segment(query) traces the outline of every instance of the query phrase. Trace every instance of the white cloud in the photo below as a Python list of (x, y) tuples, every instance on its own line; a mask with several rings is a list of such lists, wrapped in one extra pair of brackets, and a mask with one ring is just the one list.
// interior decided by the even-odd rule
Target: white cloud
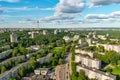
[(88, 5), (91, 7), (96, 6), (100, 6), (112, 4), (119, 4), (120, 2), (120, 0), (88, 0)]
[(57, 5), (55, 9), (56, 11), (56, 12), (69, 13), (76, 13), (81, 12), (84, 8), (84, 3), (80, 0), (60, 0), (60, 1)]
[(0, 1), (11, 2), (9, 3), (19, 2), (21, 0), (0, 0)]
[(109, 14), (88, 14), (84, 17), (86, 22), (92, 22), (90, 23), (95, 22), (99, 23), (102, 22), (110, 22), (114, 23), (115, 22), (119, 22), (120, 20), (120, 11), (115, 11), (117, 12), (113, 12)]
[(0, 13), (7, 12), (11, 12), (22, 11), (26, 11), (39, 10), (54, 10), (54, 8), (41, 8), (37, 7), (37, 6), (32, 8), (24, 6), (25, 7), (4, 7), (0, 6)]
[(49, 16), (39, 20), (41, 22), (48, 22), (46, 23), (51, 22), (60, 23), (60, 22), (64, 23), (61, 21), (67, 22), (65, 23), (69, 22), (73, 21), (73, 22), (77, 21), (75, 22), (81, 22), (77, 20), (73, 20), (77, 17), (75, 16), (81, 16), (80, 13), (84, 8), (84, 2), (83, 4), (82, 0), (60, 0), (59, 2), (54, 9), (55, 9), (55, 14), (54, 12), (53, 16)]
[(110, 15), (111, 17), (116, 18), (120, 18), (120, 11), (114, 11), (116, 12), (112, 12)]
[(120, 18), (120, 11), (117, 11), (113, 12), (109, 14), (87, 14), (85, 17), (85, 19), (105, 19), (116, 18)]
[(85, 19), (108, 19), (109, 17), (109, 15), (101, 14), (87, 14), (85, 17)]
[(53, 16), (49, 16), (39, 20), (41, 22), (49, 22), (59, 20), (63, 20), (63, 21), (67, 20), (71, 20), (75, 18), (76, 16), (80, 16), (79, 12), (77, 15), (77, 13), (75, 14), (62, 13), (58, 13), (56, 12)]

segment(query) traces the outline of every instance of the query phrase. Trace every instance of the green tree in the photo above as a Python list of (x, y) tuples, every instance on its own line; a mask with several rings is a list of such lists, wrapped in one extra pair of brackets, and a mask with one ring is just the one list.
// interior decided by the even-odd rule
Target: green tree
[(9, 60), (8, 63), (9, 67), (12, 67), (12, 60)]
[(10, 80), (17, 80), (14, 78), (10, 78)]
[(23, 66), (19, 68), (18, 73), (20, 77), (24, 76), (25, 74), (25, 67)]
[(6, 69), (5, 65), (2, 65), (1, 68), (1, 73), (3, 73), (7, 70)]
[(62, 59), (60, 58), (58, 62), (59, 65), (63, 64), (62, 63)]
[(78, 80), (87, 80), (86, 75), (85, 77), (85, 72), (82, 70), (79, 71)]

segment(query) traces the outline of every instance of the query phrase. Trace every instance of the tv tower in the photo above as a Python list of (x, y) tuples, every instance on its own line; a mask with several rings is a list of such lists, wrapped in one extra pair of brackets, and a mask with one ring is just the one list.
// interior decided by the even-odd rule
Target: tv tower
[(37, 20), (37, 27), (39, 30), (39, 20)]

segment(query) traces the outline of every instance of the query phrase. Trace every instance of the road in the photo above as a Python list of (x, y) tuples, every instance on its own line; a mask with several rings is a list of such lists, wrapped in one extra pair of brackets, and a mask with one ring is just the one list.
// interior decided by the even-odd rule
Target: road
[(70, 80), (69, 72), (70, 74), (70, 72), (68, 64), (69, 56), (70, 53), (66, 53), (63, 59), (63, 64), (56, 67), (55, 73), (56, 77), (56, 80)]

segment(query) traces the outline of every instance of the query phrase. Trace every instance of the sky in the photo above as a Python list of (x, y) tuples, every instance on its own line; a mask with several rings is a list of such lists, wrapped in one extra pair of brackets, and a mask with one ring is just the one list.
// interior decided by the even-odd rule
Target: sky
[(0, 0), (0, 28), (91, 28), (108, 27), (120, 27), (120, 0)]

